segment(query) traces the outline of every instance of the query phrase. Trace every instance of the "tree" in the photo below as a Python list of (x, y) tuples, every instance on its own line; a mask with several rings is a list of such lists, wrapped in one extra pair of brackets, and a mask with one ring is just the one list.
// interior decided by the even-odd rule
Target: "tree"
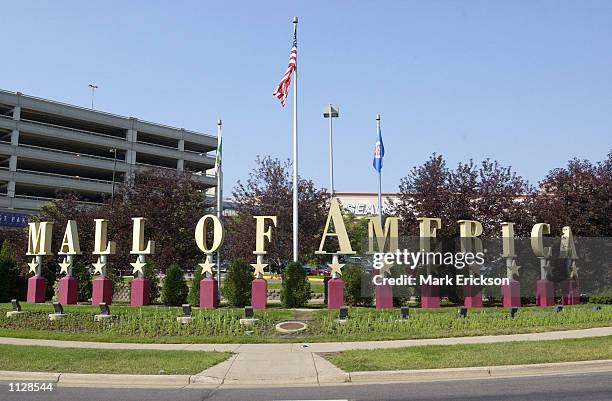
[(24, 276), (20, 274), (20, 270), (11, 254), (9, 242), (4, 240), (0, 249), (0, 302), (8, 302), (12, 299), (25, 299), (26, 291), (26, 280)]
[(345, 287), (344, 291), (345, 301), (348, 305), (355, 306), (359, 305), (366, 306), (370, 306), (373, 301), (372, 293), (373, 287), (370, 275), (363, 271), (360, 265), (350, 263), (346, 265), (343, 269), (342, 277)]
[(533, 204), (532, 211), (537, 221), (550, 223), (552, 233), (560, 233), (563, 226), (571, 226), (573, 235), (587, 237), (612, 237), (612, 150), (605, 160), (595, 164), (586, 160), (573, 159), (568, 162), (567, 167), (553, 169), (539, 184), (539, 191), (532, 195)]
[[(609, 284), (612, 280), (612, 264), (610, 260), (608, 239), (612, 234), (612, 150), (605, 160), (595, 163), (585, 160), (573, 159), (569, 161), (566, 167), (553, 169), (539, 184), (539, 191), (531, 196), (531, 211), (536, 221), (550, 224), (552, 237), (559, 237), (564, 226), (570, 226), (573, 234), (576, 248), (580, 258), (578, 261), (580, 286), (583, 293), (602, 292), (609, 288)], [(556, 260), (552, 279), (561, 280), (568, 278), (568, 270), (564, 260)], [(552, 251), (558, 252), (555, 246)]]
[(443, 223), (439, 235), (450, 237), (457, 237), (459, 233), (458, 220), (467, 219), (481, 221), (486, 236), (497, 237), (501, 235), (500, 223), (507, 221), (514, 222), (517, 235), (527, 234), (531, 227), (532, 218), (525, 212), (525, 201), (533, 191), (529, 184), (508, 167), (503, 167), (498, 162), (485, 159), (478, 168), (471, 159), (468, 163), (459, 163), (456, 169), (449, 169), (441, 155), (434, 154), (422, 166), (414, 167), (407, 176), (401, 179), (399, 201), (395, 206), (396, 212), (405, 222), (401, 228), (404, 235), (418, 235), (419, 230), (416, 218), (421, 217), (440, 217)]
[(253, 277), (252, 268), (243, 259), (239, 258), (232, 261), (223, 282), (222, 289), (223, 296), (231, 307), (238, 307), (240, 308), (251, 304), (251, 284)]
[[(501, 237), (501, 222), (513, 222), (516, 236), (528, 236), (534, 219), (529, 213), (529, 197), (533, 190), (528, 183), (509, 168), (502, 166), (497, 162), (486, 159), (478, 166), (471, 160), (466, 163), (459, 163), (455, 169), (449, 169), (443, 157), (434, 153), (423, 165), (413, 168), (405, 178), (401, 178), (399, 202), (395, 206), (397, 214), (405, 221), (401, 227), (401, 234), (415, 237), (419, 235), (419, 226), (416, 218), (423, 217), (441, 218), (442, 227), (438, 232), (439, 243), (443, 252), (460, 252), (460, 245), (456, 240), (459, 236), (458, 220), (477, 220), (483, 225), (483, 237)], [(505, 269), (503, 260), (498, 256), (501, 252), (501, 242), (488, 243), (488, 251), (485, 266), (489, 273)], [(460, 300), (460, 292), (454, 286), (441, 289), (441, 295), (450, 297), (454, 301)], [(443, 265), (438, 274), (453, 274), (457, 271), (453, 265)]]
[(190, 305), (200, 305), (200, 282), (202, 279), (202, 272), (200, 268), (196, 268), (194, 272), (193, 276), (191, 280), (191, 287), (190, 287), (188, 300)]
[[(77, 220), (80, 244), (83, 254), (75, 257), (75, 264), (89, 265), (96, 261), (96, 256), (92, 256), (95, 226), (94, 219), (101, 218), (108, 219), (108, 238), (117, 243), (117, 254), (109, 257), (109, 267), (114, 271), (132, 274), (132, 269), (129, 263), (134, 262), (135, 256), (130, 254), (132, 239), (132, 217), (145, 217), (145, 235), (156, 243), (156, 252), (147, 259), (163, 272), (171, 263), (177, 263), (182, 266), (195, 266), (202, 256), (200, 252), (194, 244), (194, 233), (197, 222), (211, 204), (206, 199), (202, 186), (192, 179), (190, 174), (171, 170), (149, 169), (138, 171), (127, 183), (117, 184), (113, 203), (108, 199), (100, 206), (80, 203), (77, 194), (65, 193), (62, 198), (45, 205), (40, 211), (39, 220), (53, 222), (53, 232), (52, 249), (57, 250), (60, 246), (68, 219)], [(26, 270), (27, 230), (20, 230), (13, 233), (12, 241), (15, 245), (15, 256), (19, 266)], [(47, 277), (46, 270), (57, 274), (61, 256), (46, 258), (42, 273)]]
[(348, 236), (353, 250), (358, 255), (364, 255), (368, 250), (368, 228), (369, 220), (364, 218), (358, 218), (353, 213), (343, 210), (343, 217)]
[(91, 275), (86, 265), (80, 262), (73, 265), (72, 275), (78, 280), (77, 296), (77, 300), (80, 302), (90, 301), (92, 294)]
[[(273, 267), (283, 267), (291, 258), (292, 252), (292, 182), (289, 162), (281, 163), (281, 161), (268, 156), (256, 159), (257, 166), (250, 174), (246, 183), (238, 182), (233, 192), (236, 215), (227, 220), (227, 239), (223, 250), (233, 258), (254, 259), (253, 252), (255, 245), (255, 220), (253, 216), (262, 215), (277, 216), (277, 225), (274, 229), (273, 239), (267, 246), (266, 262)], [(314, 183), (309, 180), (299, 179), (298, 185), (299, 209), (299, 252), (301, 261), (313, 259), (314, 252), (318, 247), (328, 210), (328, 195), (324, 190), (315, 188)]]
[(157, 271), (153, 262), (148, 262), (145, 266), (143, 270), (145, 278), (149, 280), (149, 295), (150, 303), (155, 303), (159, 299), (160, 295), (160, 280)]
[(290, 262), (283, 271), (282, 280), (282, 284), (280, 296), (282, 305), (287, 308), (291, 308), (304, 306), (310, 298), (311, 287), (306, 272), (301, 263), (297, 262)]
[(450, 198), (449, 187), (450, 173), (442, 156), (434, 154), (422, 166), (414, 167), (409, 171), (408, 175), (400, 180), (398, 202), (394, 204), (395, 213), (403, 219), (403, 223), (400, 227), (401, 235), (419, 235), (416, 217), (440, 217), (444, 216), (443, 227), (447, 227), (450, 223), (449, 218), (445, 216)]
[(172, 264), (167, 270), (162, 289), (162, 304), (169, 306), (179, 306), (187, 302), (188, 288), (184, 278), (184, 274), (181, 268), (176, 264)]

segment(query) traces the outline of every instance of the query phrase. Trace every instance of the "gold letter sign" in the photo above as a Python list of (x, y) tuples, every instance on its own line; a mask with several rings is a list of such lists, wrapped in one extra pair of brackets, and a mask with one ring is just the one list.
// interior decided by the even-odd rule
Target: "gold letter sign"
[[(265, 247), (265, 238), (269, 242), (271, 241), (272, 227), (273, 226), (276, 227), (277, 223), (277, 216), (253, 216), (256, 220), (256, 248), (253, 254), (266, 254)], [(267, 230), (265, 230), (265, 220), (271, 220), (272, 226), (269, 226)]]
[(51, 255), (51, 245), (53, 222), (34, 222), (28, 223), (29, 229), (29, 238), (27, 255), (46, 256)]
[[(314, 254), (330, 254), (323, 250), (327, 236), (334, 236), (338, 238), (339, 248), (338, 254), (356, 254), (352, 249), (347, 233), (337, 198), (332, 198), (330, 204), (330, 209), (323, 234), (318, 251)], [(330, 224), (333, 223), (334, 232), (329, 232)]]
[(147, 264), (145, 255), (149, 255), (154, 253), (155, 243), (149, 239), (145, 248), (144, 229), (144, 223), (146, 219), (142, 217), (138, 217), (136, 218), (132, 218), (133, 222), (133, 228), (132, 249), (129, 254), (139, 255), (134, 263), (130, 263), (133, 268), (133, 274), (138, 272), (140, 275), (144, 275), (143, 267)]
[[(205, 215), (197, 223), (195, 231), (195, 237), (196, 243), (200, 250), (206, 254), (207, 256), (205, 263), (199, 264), (202, 269), (203, 273), (208, 274), (212, 277), (212, 268), (214, 264), (212, 260), (212, 254), (222, 245), (224, 238), (224, 229), (219, 219), (213, 215)], [(208, 228), (211, 221), (213, 225), (213, 235), (212, 244), (210, 249), (207, 244)]]
[(66, 273), (69, 277), (72, 273), (72, 266), (75, 255), (81, 255), (78, 232), (76, 220), (68, 220), (62, 242), (58, 255), (65, 255), (62, 262), (59, 263), (60, 269), (60, 273)]

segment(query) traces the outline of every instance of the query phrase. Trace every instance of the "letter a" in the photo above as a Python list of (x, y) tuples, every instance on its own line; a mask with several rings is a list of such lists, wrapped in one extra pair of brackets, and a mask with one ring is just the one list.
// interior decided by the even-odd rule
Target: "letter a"
[[(314, 254), (328, 254), (323, 249), (325, 244), (326, 238), (330, 236), (334, 236), (338, 238), (339, 246), (339, 254), (355, 254), (351, 246), (346, 229), (340, 208), (340, 205), (337, 198), (332, 198), (330, 204), (330, 209), (325, 227), (323, 236), (318, 250)], [(329, 232), (330, 223), (333, 223), (334, 231), (336, 232)]]
[(80, 255), (81, 253), (78, 233), (77, 224), (75, 220), (68, 220), (60, 250), (58, 253), (60, 255)]

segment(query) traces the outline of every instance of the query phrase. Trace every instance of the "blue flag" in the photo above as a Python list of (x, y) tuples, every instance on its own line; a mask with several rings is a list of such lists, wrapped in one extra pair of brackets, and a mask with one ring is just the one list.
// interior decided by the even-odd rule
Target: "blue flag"
[(377, 141), (375, 145), (374, 153), (373, 166), (376, 171), (380, 173), (382, 169), (383, 165), (384, 149), (383, 141), (381, 131), (379, 126), (378, 131), (378, 136)]

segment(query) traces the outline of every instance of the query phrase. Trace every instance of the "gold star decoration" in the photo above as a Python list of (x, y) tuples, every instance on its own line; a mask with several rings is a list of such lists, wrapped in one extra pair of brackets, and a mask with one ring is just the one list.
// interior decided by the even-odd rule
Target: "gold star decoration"
[(541, 269), (543, 269), (547, 276), (548, 275), (551, 273), (553, 267), (552, 266), (549, 259), (542, 259), (541, 264)]
[(204, 274), (209, 273), (212, 277), (213, 273), (212, 268), (216, 265), (213, 263), (207, 258), (204, 263), (200, 263), (199, 265), (202, 269), (202, 274)]
[(387, 273), (391, 274), (391, 266), (392, 268), (393, 264), (388, 264), (383, 262), (383, 266), (379, 269), (379, 273), (382, 277), (383, 276)]
[(101, 274), (103, 273), (102, 270), (106, 265), (106, 263), (104, 263), (101, 261), (101, 257), (99, 257), (96, 263), (91, 264), (94, 268), (94, 274), (98, 273)]
[(261, 274), (263, 277), (264, 273), (264, 268), (268, 266), (268, 264), (260, 263), (260, 261), (259, 261), (256, 263), (250, 265), (255, 269), (255, 273), (256, 275)]
[(144, 267), (147, 263), (145, 262), (141, 262), (140, 257), (137, 257), (136, 261), (134, 263), (130, 263), (130, 264), (133, 268), (133, 274), (137, 272), (142, 275), (144, 275), (143, 269)]
[(517, 277), (519, 276), (519, 272), (520, 266), (519, 267), (513, 259), (511, 266), (509, 268), (509, 272), (511, 273), (512, 277)]
[(338, 275), (342, 275), (341, 270), (344, 265), (345, 264), (339, 264), (337, 260), (333, 260), (331, 264), (328, 264), (329, 268), (330, 267), (332, 275), (335, 273), (337, 273)]
[(69, 274), (68, 273), (68, 269), (69, 269), (71, 265), (72, 264), (68, 262), (66, 257), (65, 256), (63, 260), (60, 264), (59, 262), (60, 270), (60, 274), (63, 273)]
[(578, 268), (576, 265), (575, 261), (573, 261), (570, 269), (570, 279), (578, 279)]
[(39, 263), (37, 262), (35, 257), (33, 257), (31, 262), (29, 264), (28, 262), (29, 269), (29, 273), (33, 273), (36, 274), (36, 270), (39, 265)]

